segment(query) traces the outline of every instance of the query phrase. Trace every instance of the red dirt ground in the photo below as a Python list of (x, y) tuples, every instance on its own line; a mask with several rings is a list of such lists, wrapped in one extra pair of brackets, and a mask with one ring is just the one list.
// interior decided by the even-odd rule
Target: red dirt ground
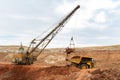
[(11, 53), (0, 53), (0, 80), (120, 80), (120, 50), (119, 46), (114, 46), (116, 47), (111, 46), (113, 47), (101, 47), (95, 48), (97, 47), (91, 48), (80, 48), (76, 50), (76, 53), (73, 53), (69, 56), (71, 57), (75, 55), (76, 56), (86, 56), (94, 58), (96, 62), (95, 68), (93, 69), (82, 70), (77, 68), (73, 66), (69, 67), (65, 66), (66, 65), (65, 58), (66, 57), (63, 50), (46, 50), (49, 52), (45, 52), (38, 57), (38, 61), (34, 63), (36, 64), (30, 65), (19, 65), (11, 64)]
[(35, 65), (26, 66), (22, 65), (6, 64), (1, 63), (0, 66), (0, 80), (77, 80), (77, 79), (81, 80), (87, 76), (83, 75), (83, 73), (86, 74), (89, 72), (91, 71), (89, 70), (81, 70), (77, 68), (72, 66), (73, 67), (61, 66), (57, 66), (47, 67)]

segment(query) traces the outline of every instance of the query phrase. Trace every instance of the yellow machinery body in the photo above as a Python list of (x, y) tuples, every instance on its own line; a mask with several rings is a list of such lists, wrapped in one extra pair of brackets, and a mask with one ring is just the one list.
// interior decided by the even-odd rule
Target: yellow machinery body
[(35, 62), (36, 60), (35, 56), (31, 55), (27, 55), (24, 53), (18, 53), (13, 55), (13, 60), (12, 61), (13, 63), (22, 64), (29, 64), (27, 65), (32, 64), (33, 64), (34, 60)]
[(82, 69), (89, 69), (94, 67), (95, 63), (96, 62), (92, 59), (94, 58), (86, 57), (74, 56), (70, 59), (68, 59), (66, 60), (72, 64), (70, 65), (73, 65)]

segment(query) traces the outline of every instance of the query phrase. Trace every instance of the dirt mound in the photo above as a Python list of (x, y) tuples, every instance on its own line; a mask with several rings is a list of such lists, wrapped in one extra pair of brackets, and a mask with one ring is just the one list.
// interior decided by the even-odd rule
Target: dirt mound
[(98, 69), (94, 71), (90, 74), (92, 74), (91, 80), (120, 80), (120, 69), (116, 69), (110, 68), (111, 69), (107, 69), (101, 70), (103, 69)]
[(75, 76), (77, 73), (78, 72), (81, 70), (75, 67), (60, 66), (58, 67), (59, 66), (46, 67), (46, 68), (39, 65), (40, 66), (36, 65), (32, 65), (28, 66), (27, 64), (27, 66), (21, 65), (5, 64), (0, 64), (0, 80), (73, 80), (78, 79), (76, 78), (80, 76)]

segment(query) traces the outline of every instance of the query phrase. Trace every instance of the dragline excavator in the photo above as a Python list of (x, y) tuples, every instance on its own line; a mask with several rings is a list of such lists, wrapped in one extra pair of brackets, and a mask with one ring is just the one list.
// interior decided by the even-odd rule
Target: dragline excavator
[[(14, 54), (13, 59), (13, 63), (27, 65), (33, 64), (35, 60), (36, 62), (37, 58), (43, 51), (46, 47), (51, 41), (60, 30), (64, 27), (65, 23), (67, 23), (67, 22), (70, 18), (75, 12), (79, 7), (80, 9), (80, 5), (79, 5), (75, 7), (63, 20), (56, 25), (56, 27), (51, 30), (47, 35), (42, 38), (43, 39), (36, 40), (36, 38), (32, 40), (29, 46), (25, 52), (24, 49), (22, 46), (19, 48), (19, 52), (16, 54)], [(37, 56), (34, 56), (33, 53), (39, 48), (37, 47), (41, 47), (41, 48)], [(34, 47), (31, 46), (34, 45)]]

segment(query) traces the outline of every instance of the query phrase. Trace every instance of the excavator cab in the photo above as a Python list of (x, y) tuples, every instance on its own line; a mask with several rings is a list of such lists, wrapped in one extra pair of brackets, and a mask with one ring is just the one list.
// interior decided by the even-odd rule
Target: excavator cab
[(21, 62), (24, 55), (24, 49), (22, 45), (22, 42), (19, 48), (17, 53), (13, 55), (13, 58), (12, 63), (16, 63)]
[(32, 54), (30, 55), (26, 52), (25, 54), (24, 47), (23, 48), (22, 43), (18, 49), (18, 52), (17, 53), (13, 55), (13, 58), (12, 63), (21, 64), (29, 64), (27, 65), (32, 64), (34, 63), (32, 62), (36, 60), (35, 59), (33, 55)]

